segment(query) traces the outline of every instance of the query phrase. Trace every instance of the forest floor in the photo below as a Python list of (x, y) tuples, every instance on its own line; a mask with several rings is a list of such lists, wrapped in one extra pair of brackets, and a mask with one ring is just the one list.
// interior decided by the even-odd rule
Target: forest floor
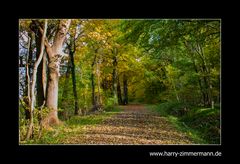
[(193, 141), (184, 133), (179, 131), (164, 117), (158, 116), (160, 115), (145, 108), (145, 105), (130, 105), (126, 106), (118, 106), (122, 111), (108, 117), (101, 122), (97, 124), (91, 125), (86, 125), (82, 126), (80, 131), (76, 132), (77, 129), (75, 130), (68, 131), (68, 134), (72, 133), (72, 135), (66, 135), (57, 143), (70, 144), (91, 144), (114, 145), (120, 145), (124, 144), (129, 145), (137, 145), (141, 144), (145, 145), (147, 144), (151, 145), (174, 144), (193, 144)]

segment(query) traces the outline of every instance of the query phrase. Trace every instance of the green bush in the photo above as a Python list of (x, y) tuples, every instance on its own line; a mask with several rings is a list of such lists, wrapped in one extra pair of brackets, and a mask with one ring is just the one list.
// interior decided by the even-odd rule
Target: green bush
[(206, 139), (209, 143), (218, 144), (219, 144), (220, 140), (220, 109), (218, 108), (214, 109), (208, 108), (203, 108), (197, 109), (197, 108), (188, 112), (188, 114), (182, 117), (180, 120), (190, 127), (199, 131), (204, 139)]
[(114, 98), (112, 97), (110, 97), (106, 99), (105, 102), (104, 110), (106, 111), (110, 111), (114, 109)]
[(182, 103), (174, 101), (170, 101), (172, 102), (165, 102), (157, 105), (157, 109), (156, 107), (157, 112), (159, 112), (162, 116), (166, 116), (171, 115), (177, 116), (180, 114), (177, 114), (181, 112), (178, 112), (185, 108), (185, 105)]
[[(34, 123), (33, 129), (34, 127), (33, 132), (33, 137), (32, 135), (31, 139), (36, 139), (39, 134), (40, 128), (40, 120), (45, 118), (49, 113), (50, 110), (46, 107), (45, 107), (40, 110), (36, 109), (34, 109), (33, 118), (33, 125)], [(25, 118), (24, 112), (23, 114), (21, 111), (22, 110), (20, 107), (19, 120), (19, 140), (21, 141), (25, 140), (25, 139), (27, 132), (29, 124), (29, 120)]]
[[(153, 109), (158, 112), (161, 116), (165, 116), (166, 117), (174, 124), (183, 129), (187, 130), (192, 131), (197, 135), (204, 140), (204, 142), (211, 144), (219, 144), (220, 142), (220, 108), (210, 109), (212, 108), (203, 108), (190, 106), (183, 103), (181, 103), (172, 101), (170, 102), (166, 102), (152, 106), (149, 106)], [(176, 118), (177, 121), (172, 121), (172, 118)]]

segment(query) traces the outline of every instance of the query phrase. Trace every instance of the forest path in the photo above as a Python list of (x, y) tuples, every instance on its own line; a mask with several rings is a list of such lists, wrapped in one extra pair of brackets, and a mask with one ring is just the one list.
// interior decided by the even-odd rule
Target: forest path
[(122, 110), (122, 112), (116, 114), (105, 120), (101, 124), (93, 125), (88, 125), (84, 127), (84, 133), (68, 138), (68, 144), (100, 144), (120, 145), (125, 144), (129, 145), (136, 144), (150, 144), (148, 145), (157, 144), (192, 144), (192, 141), (184, 133), (177, 131), (175, 127), (164, 117), (159, 116), (158, 114), (146, 109), (143, 105), (129, 105), (125, 106), (119, 106)]

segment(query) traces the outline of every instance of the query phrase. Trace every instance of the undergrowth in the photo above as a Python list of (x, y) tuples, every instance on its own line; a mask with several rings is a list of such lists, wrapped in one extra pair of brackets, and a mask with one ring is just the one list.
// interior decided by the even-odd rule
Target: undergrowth
[(112, 116), (112, 115), (116, 114), (121, 111), (120, 109), (116, 107), (112, 107), (107, 109), (102, 112), (87, 115), (83, 116), (74, 116), (67, 120), (61, 123), (61, 125), (49, 128), (50, 129), (44, 129), (42, 133), (43, 134), (41, 138), (40, 139), (34, 138), (27, 141), (20, 141), (20, 144), (67, 144), (67, 138), (72, 137), (70, 136), (80, 135), (84, 133), (84, 127), (90, 125), (95, 125), (100, 124), (105, 120)]
[(177, 129), (183, 132), (193, 139), (193, 141), (197, 144), (219, 144), (220, 142), (220, 109), (221, 108), (217, 107), (215, 109), (199, 107), (195, 107), (187, 106), (184, 104), (176, 102), (167, 102), (163, 103), (154, 105), (149, 105), (146, 107), (150, 109), (157, 112), (162, 116), (166, 117)]

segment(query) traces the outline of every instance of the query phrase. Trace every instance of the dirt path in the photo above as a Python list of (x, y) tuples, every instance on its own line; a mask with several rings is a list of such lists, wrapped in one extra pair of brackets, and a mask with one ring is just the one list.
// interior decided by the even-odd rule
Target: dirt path
[(88, 126), (84, 127), (85, 133), (77, 137), (76, 136), (71, 139), (71, 143), (76, 144), (109, 144), (113, 145), (130, 144), (159, 144), (191, 144), (192, 142), (186, 135), (178, 131), (163, 117), (161, 117), (155, 113), (149, 111), (145, 109), (144, 105), (130, 105), (126, 106), (119, 106), (124, 110), (121, 112), (104, 121), (102, 124), (94, 126)]

